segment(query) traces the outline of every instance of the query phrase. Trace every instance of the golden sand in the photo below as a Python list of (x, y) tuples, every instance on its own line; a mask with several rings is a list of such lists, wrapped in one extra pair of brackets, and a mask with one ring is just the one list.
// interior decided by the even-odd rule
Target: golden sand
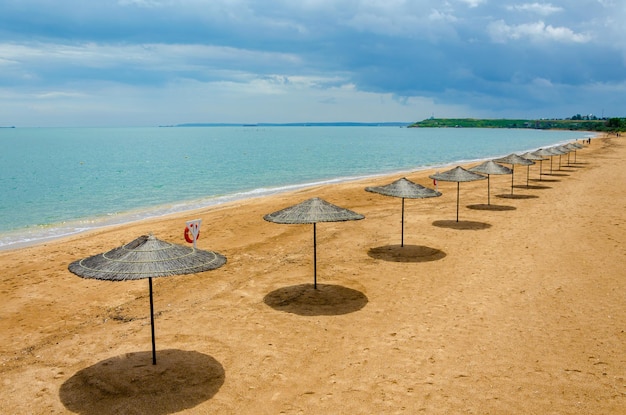
[[(460, 184), (460, 222), (456, 223), (456, 183), (439, 182), (440, 198), (406, 201), (404, 248), (400, 246), (401, 200), (363, 191), (366, 186), (390, 184), (397, 176), (316, 187), (285, 194), (236, 202), (195, 212), (104, 229), (41, 245), (0, 253), (0, 413), (5, 414), (355, 414), (489, 414), (626, 414), (626, 145), (622, 138), (601, 138), (576, 154), (576, 164), (564, 165), (538, 182), (539, 166), (530, 167), (530, 187), (526, 188), (526, 168), (516, 168), (513, 198), (510, 176), (491, 176), (491, 207), (487, 208), (487, 181)], [(227, 255), (228, 263), (216, 271), (154, 280), (157, 366), (151, 365), (148, 281), (111, 282), (81, 279), (67, 271), (69, 262), (114, 248), (151, 231), (157, 238), (182, 244), (185, 220), (202, 218), (204, 228), (197, 246)], [(312, 225), (280, 225), (263, 221), (263, 215), (316, 196), (365, 215), (365, 221), (317, 224), (317, 257), (318, 291), (312, 290)], [(410, 180), (432, 188), (429, 170), (406, 175)]]

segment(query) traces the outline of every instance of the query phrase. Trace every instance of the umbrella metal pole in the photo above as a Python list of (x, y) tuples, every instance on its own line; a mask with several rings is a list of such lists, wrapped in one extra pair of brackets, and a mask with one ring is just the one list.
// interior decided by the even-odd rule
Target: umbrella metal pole
[(403, 197), (402, 200), (402, 221), (401, 240), (401, 247), (405, 246), (404, 245), (403, 240), (404, 242), (404, 218), (405, 202)]
[(542, 164), (543, 160), (540, 160), (540, 182), (542, 179)]
[(456, 222), (460, 221), (459, 220), (459, 200), (460, 186), (460, 182), (457, 182), (457, 209)]
[(314, 289), (317, 289), (316, 274), (316, 256), (317, 258), (316, 251), (316, 224), (314, 221), (313, 226), (313, 234), (314, 254)]
[(529, 186), (529, 179), (530, 165), (528, 165), (527, 168), (527, 189)]
[(513, 195), (514, 179), (514, 164), (512, 164), (512, 174), (511, 191), (511, 195)]
[(154, 316), (153, 293), (152, 279), (153, 278), (149, 277), (149, 286), (150, 306), (151, 324), (152, 346), (152, 359), (153, 365), (156, 365), (156, 352), (155, 339)]
[(491, 175), (487, 174), (488, 184), (488, 205), (490, 205), (490, 176)]
[(551, 155), (550, 160), (550, 173), (552, 176), (553, 170), (553, 158)]

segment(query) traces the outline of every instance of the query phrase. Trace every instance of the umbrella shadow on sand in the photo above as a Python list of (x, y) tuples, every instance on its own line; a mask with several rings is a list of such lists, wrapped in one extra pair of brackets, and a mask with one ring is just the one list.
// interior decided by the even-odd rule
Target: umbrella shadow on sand
[(488, 223), (476, 221), (464, 221), (442, 220), (438, 220), (431, 223), (435, 226), (443, 228), (447, 228), (459, 230), (482, 230), (490, 228), (492, 225)]
[(482, 204), (475, 204), (473, 205), (468, 205), (467, 208), (475, 210), (496, 211), (507, 211), (516, 210), (517, 208), (513, 206), (504, 205)]
[(495, 196), (499, 198), (510, 199), (532, 199), (537, 198), (539, 197), (535, 195), (523, 194), (500, 194), (500, 195)]
[(142, 413), (154, 415), (163, 415), (175, 413), (192, 408), (210, 399), (219, 391), (225, 380), (225, 372), (221, 364), (212, 357), (198, 352), (173, 349), (161, 350), (159, 366), (150, 364), (151, 351), (131, 353), (114, 357), (97, 363), (78, 372), (62, 384), (59, 393), (61, 402), (69, 410), (78, 414), (103, 415)]
[(530, 184), (528, 185), (516, 185), (513, 187), (520, 189), (539, 190), (551, 189), (551, 187), (543, 185), (536, 185)]
[(373, 258), (393, 262), (410, 262), (417, 263), (434, 261), (442, 259), (446, 256), (446, 253), (438, 249), (425, 246), (415, 245), (386, 245), (388, 246), (383, 246), (371, 248), (368, 252), (368, 255)]
[(339, 315), (355, 312), (363, 308), (368, 302), (368, 298), (360, 291), (338, 285), (326, 284), (318, 284), (316, 289), (313, 284), (302, 284), (298, 285), (283, 287), (268, 293), (264, 298), (265, 303), (276, 310), (304, 316)]
[[(561, 182), (561, 180), (557, 179), (550, 179), (542, 178), (541, 180), (537, 179), (531, 179), (531, 181), (540, 182), (540, 183), (544, 182), (548, 183)], [(544, 174), (544, 176), (546, 175), (548, 174)]]

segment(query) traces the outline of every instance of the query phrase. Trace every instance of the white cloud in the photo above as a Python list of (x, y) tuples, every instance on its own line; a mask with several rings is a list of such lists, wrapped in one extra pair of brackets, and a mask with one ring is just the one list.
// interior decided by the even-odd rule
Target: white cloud
[(409, 13), (388, 13), (388, 11), (383, 9), (368, 10), (360, 11), (347, 21), (348, 26), (363, 32), (373, 33), (387, 35), (404, 35), (418, 32), (421, 28), (421, 17), (416, 16)]
[[(324, 27), (334, 27), (332, 35), (343, 32), (334, 30), (338, 27), (345, 26), (350, 29), (360, 32), (395, 37), (421, 38), (430, 37), (437, 37), (438, 33), (450, 34), (448, 25), (442, 28), (442, 24), (457, 21), (448, 2), (437, 2), (430, 0), (379, 0), (337, 1), (327, 2), (305, 2), (306, 7), (300, 2), (293, 2), (293, 8), (298, 11), (298, 18), (307, 24), (311, 23), (301, 16), (307, 15), (311, 9), (311, 3), (315, 3), (317, 13), (323, 13), (324, 19)], [(431, 9), (430, 13), (424, 12)]]
[(122, 6), (129, 6), (150, 7), (159, 6), (161, 2), (154, 0), (118, 0), (118, 4)]
[(256, 67), (264, 64), (268, 66), (293, 65), (301, 64), (300, 58), (295, 55), (286, 53), (258, 51), (208, 45), (186, 44), (105, 44), (88, 43), (76, 45), (45, 43), (20, 44), (0, 43), (0, 64), (29, 67), (33, 71), (37, 71), (37, 64), (45, 61), (48, 68), (53, 65), (72, 67), (101, 68), (111, 68), (122, 66), (153, 71), (159, 70), (170, 71), (206, 71), (213, 66), (226, 70), (245, 66), (245, 62), (253, 62)]
[(510, 6), (507, 6), (507, 9), (513, 11), (518, 11), (529, 12), (545, 16), (551, 15), (551, 14), (563, 11), (563, 8), (553, 5), (549, 3), (536, 3), (530, 3), (518, 4)]
[(585, 43), (590, 41), (591, 37), (587, 34), (577, 33), (566, 27), (555, 27), (551, 25), (547, 25), (542, 21), (517, 25), (507, 25), (502, 19), (489, 24), (487, 30), (494, 42), (503, 43), (509, 39), (514, 40), (518, 40), (526, 38), (535, 41), (552, 41), (564, 43)]
[(486, 0), (459, 0), (462, 2), (466, 4), (471, 8), (475, 8), (484, 3), (486, 3)]
[(340, 85), (347, 80), (337, 77), (292, 76), (287, 75), (275, 74), (260, 77), (256, 77), (252, 74), (247, 74), (247, 79), (242, 78), (237, 82), (229, 82), (228, 88), (244, 95), (260, 96), (265, 95), (284, 95), (301, 91), (312, 90), (323, 90), (325, 85), (331, 84), (336, 85)]
[(428, 18), (432, 21), (439, 21), (456, 22), (458, 19), (453, 15), (449, 13), (444, 11), (440, 11), (436, 9), (433, 9), (429, 15)]
[(553, 85), (551, 81), (547, 79), (543, 78), (536, 78), (532, 80), (532, 85), (539, 88), (549, 88), (553, 87)]
[(0, 66), (7, 66), (19, 64), (19, 62), (14, 59), (6, 59), (6, 57), (0, 57)]
[(46, 100), (64, 98), (78, 98), (85, 97), (85, 94), (81, 92), (63, 91), (48, 91), (46, 92), (35, 93), (35, 97), (39, 99)]

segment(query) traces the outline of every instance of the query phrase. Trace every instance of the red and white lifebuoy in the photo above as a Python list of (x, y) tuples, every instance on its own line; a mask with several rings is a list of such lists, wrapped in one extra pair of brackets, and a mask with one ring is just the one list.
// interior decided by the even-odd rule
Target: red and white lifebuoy
[[(186, 227), (184, 232), (184, 236), (185, 240), (189, 243), (194, 243), (193, 236), (190, 232), (190, 228)], [(197, 239), (199, 239), (200, 234), (198, 230)]]

